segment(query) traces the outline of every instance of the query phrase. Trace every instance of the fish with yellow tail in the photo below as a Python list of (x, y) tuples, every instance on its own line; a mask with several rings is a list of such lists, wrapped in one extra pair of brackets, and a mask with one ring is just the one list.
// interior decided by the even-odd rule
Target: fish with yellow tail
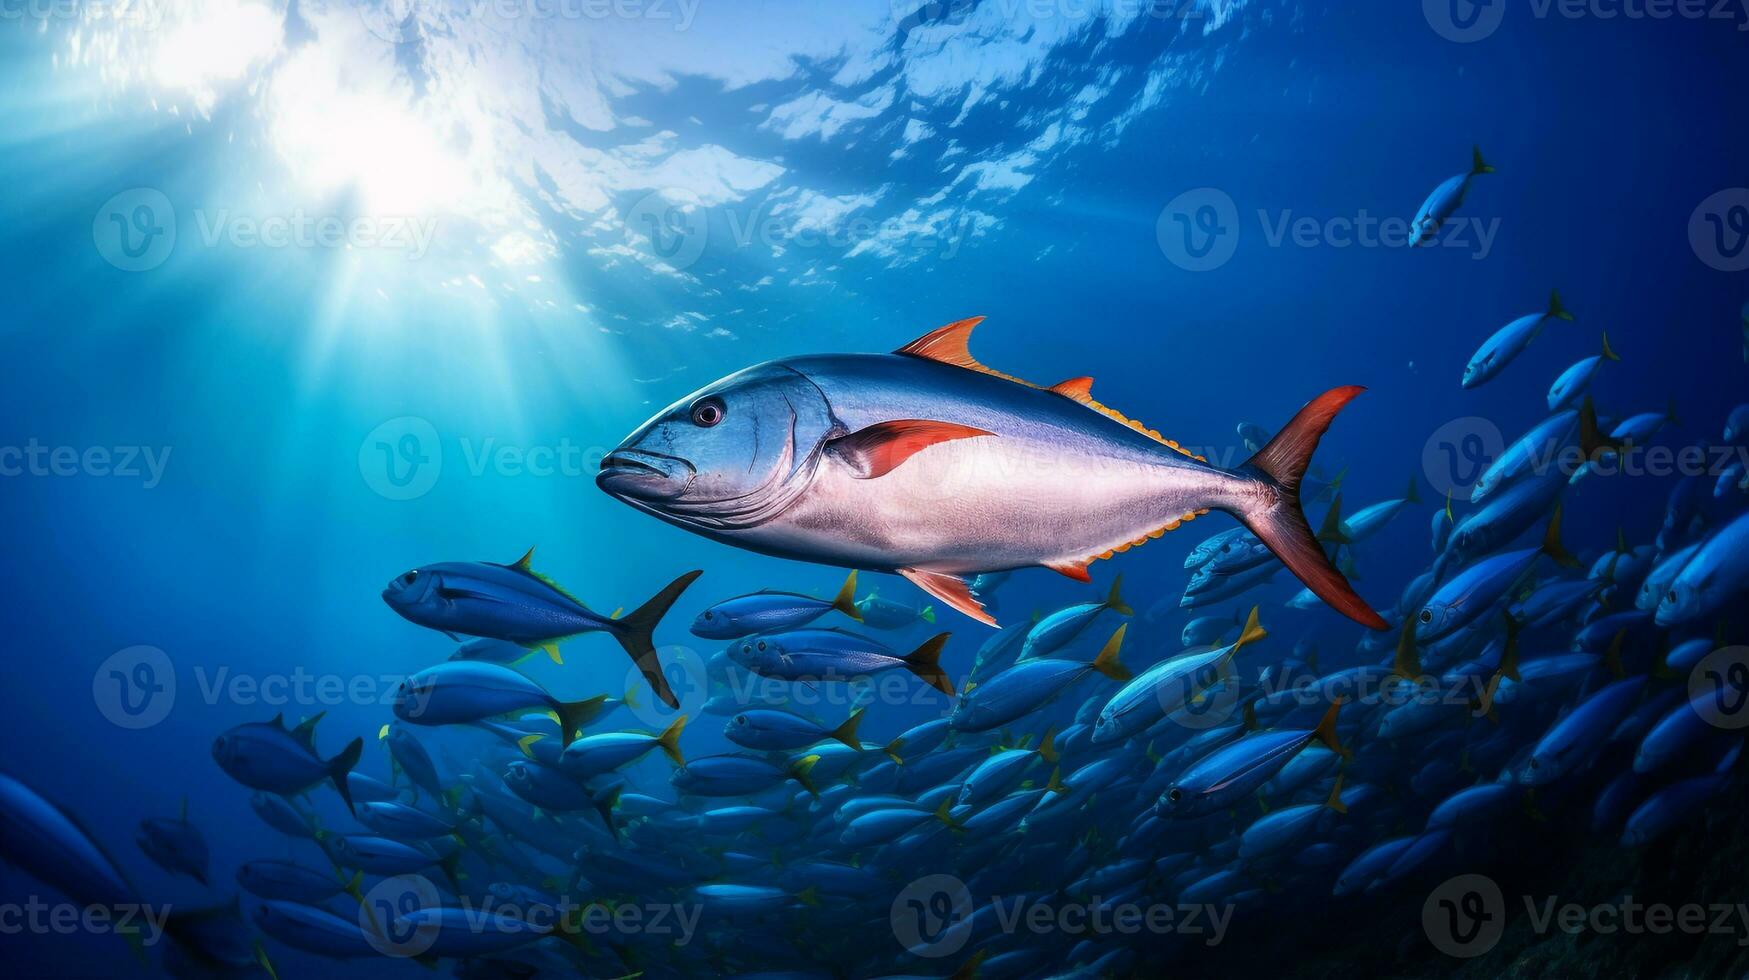
[(1213, 509), (1239, 518), (1313, 593), (1352, 619), (1379, 630), (1386, 624), (1353, 590), (1320, 546), (1300, 507), (1300, 485), (1315, 448), (1336, 413), (1364, 389), (1354, 386), (1332, 389), (1312, 400), (1256, 454), (1235, 469), (1217, 466), (1095, 400), (1084, 376), (1044, 388), (992, 370), (972, 358), (967, 341), (981, 317), (950, 323), (889, 354), (811, 354), (752, 366), (689, 395), (648, 420), (603, 460), (596, 482), (607, 493), (671, 524), (736, 547), (786, 558), (903, 575), (938, 600), (983, 623), (996, 625), (966, 582), (975, 574), (1043, 565), (1085, 583), (1090, 562), (1145, 542)]

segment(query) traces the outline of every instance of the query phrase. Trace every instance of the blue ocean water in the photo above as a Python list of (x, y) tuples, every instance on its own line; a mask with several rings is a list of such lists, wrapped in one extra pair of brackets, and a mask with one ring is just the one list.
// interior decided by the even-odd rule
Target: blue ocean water
[[(17, 7), (6, 26), (0, 253), (8, 270), (0, 401), (7, 448), (10, 773), (76, 812), (158, 902), (194, 905), (227, 897), (239, 861), (320, 853), (267, 830), (209, 754), (215, 734), (243, 722), (324, 714), (315, 741), (324, 756), (364, 735), (363, 771), (390, 778), (378, 732), (399, 679), (449, 656), (455, 644), (396, 617), (378, 595), (395, 574), (436, 560), (512, 561), (533, 546), (535, 566), (597, 609), (633, 608), (684, 569), (705, 570), (657, 637), (671, 664), (716, 651), (684, 628), (705, 604), (760, 587), (831, 594), (842, 572), (734, 551), (634, 512), (593, 485), (600, 456), (661, 407), (742, 366), (793, 353), (889, 350), (958, 317), (986, 315), (972, 347), (985, 363), (1040, 384), (1090, 374), (1100, 400), (1217, 459), (1239, 462), (1238, 422), (1277, 428), (1311, 397), (1341, 383), (1369, 388), (1335, 423), (1316, 460), (1352, 506), (1395, 497), (1413, 476), (1425, 501), (1355, 551), (1358, 591), (1384, 609), (1430, 560), (1427, 509), (1474, 464), (1464, 438), (1511, 440), (1544, 416), (1547, 383), (1608, 336), (1624, 362), (1605, 366), (1591, 393), (1605, 417), (1676, 407), (1671, 445), (1711, 441), (1745, 393), (1741, 216), (1749, 152), (1736, 102), (1746, 87), (1745, 19), (1542, 14), (1508, 2), (1498, 31), (1460, 43), (1437, 6), (1234, 2), (1194, 8), (1189, 19), (995, 2), (822, 11), (805, 4), (704, 2), (687, 28), (526, 16), (505, 30), (445, 6), (414, 7), (410, 19), (298, 4), (214, 3), (156, 9), (151, 30)], [(1094, 567), (1091, 587), (1033, 569), (1002, 586), (1004, 619), (1101, 595), (1116, 571), (1139, 614), (1163, 602), (1140, 662), (1175, 652), (1185, 551), (1230, 521), (1218, 513)], [(1585, 559), (1657, 533), (1671, 477), (1588, 479), (1566, 497), (1566, 540)], [(1465, 170), (1474, 144), (1498, 170), (1473, 182), (1456, 243), (1425, 249), (1347, 242), (1346, 221), (1407, 218), (1437, 182)], [(13, 975), (120, 975), (140, 967), (112, 936), (9, 936)], [(640, 690), (612, 640), (586, 636), (524, 666), (565, 697)], [(212, 848), (212, 890), (154, 868), (132, 843), (141, 818), (174, 815), (184, 799)], [(1261, 601), (1279, 653), (1309, 636), (1335, 665), (1363, 631), (1328, 611), (1281, 608), (1300, 587), (1285, 575), (1219, 612)], [(1497, 380), (1462, 390), (1462, 365), (1495, 328), (1542, 307), (1554, 287), (1577, 319), (1553, 323)], [(235, 223), (296, 217), (358, 225), (396, 245), (260, 244)], [(948, 706), (931, 696), (871, 709), (861, 734), (880, 743)], [(270, 943), (280, 975), (381, 976), (382, 961), (332, 962)], [(951, 672), (967, 671), (984, 628), (934, 603)], [(475, 734), (420, 733), (452, 773), (482, 751)], [(728, 749), (716, 715), (687, 728), (687, 756)], [(932, 603), (899, 577), (868, 575), (883, 597)], [(665, 789), (667, 762), (652, 756), (632, 771), (644, 786)], [(315, 792), (324, 824), (347, 825), (333, 793)], [(654, 728), (664, 713), (624, 713), (621, 728)], [(397, 239), (435, 228), (420, 255)], [(29, 879), (8, 870), (0, 888), (20, 895)], [(1204, 246), (1231, 256), (1204, 270)]]

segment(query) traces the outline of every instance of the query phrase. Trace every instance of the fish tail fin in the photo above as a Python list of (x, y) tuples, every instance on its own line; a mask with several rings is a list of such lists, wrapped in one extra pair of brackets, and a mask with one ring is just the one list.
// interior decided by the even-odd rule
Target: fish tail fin
[(681, 575), (644, 604), (624, 618), (612, 621), (615, 627), (611, 632), (629, 655), (659, 698), (671, 708), (679, 708), (679, 702), (662, 673), (661, 664), (653, 643), (653, 634), (657, 624), (683, 592), (703, 571), (695, 570)]
[(1056, 732), (1054, 727), (1048, 728), (1041, 740), (1037, 751), (1041, 758), (1054, 766), (1059, 761), (1060, 755), (1054, 743)]
[(811, 754), (795, 762), (789, 769), (789, 776), (794, 779), (813, 797), (818, 798), (820, 794), (811, 779), (811, 771), (820, 760), (820, 756), (816, 754)]
[(908, 670), (932, 686), (951, 697), (955, 694), (953, 682), (939, 664), (939, 657), (944, 646), (951, 633), (941, 633), (927, 640), (903, 659)]
[(1241, 647), (1268, 637), (1268, 633), (1259, 623), (1259, 607), (1254, 605), (1247, 616), (1238, 639), (1233, 643), (1230, 649), (1229, 658), (1235, 655)]
[(1122, 573), (1115, 576), (1107, 598), (1105, 604), (1108, 608), (1124, 616), (1132, 616), (1135, 612), (1123, 599), (1120, 593)]
[(955, 830), (963, 830), (964, 826), (951, 816), (951, 811), (954, 799), (950, 796), (943, 798), (934, 813), (935, 818)]
[(1409, 480), (1404, 500), (1406, 503), (1415, 504), (1420, 504), (1422, 501), (1418, 493), (1418, 479), (1412, 474)]
[(936, 615), (932, 604), (924, 607), (919, 613), (919, 618), (928, 623), (933, 624), (936, 622)]
[(347, 776), (362, 757), (363, 737), (355, 737), (342, 751), (330, 760), (327, 765), (329, 777), (350, 813), (356, 813)]
[(1551, 291), (1548, 307), (1546, 313), (1547, 317), (1560, 319), (1571, 322), (1575, 319), (1574, 315), (1564, 307), (1557, 288)]
[(865, 708), (859, 707), (850, 712), (846, 720), (830, 733), (830, 737), (854, 750), (862, 751), (862, 746), (857, 734), (858, 725), (865, 712)]
[(1523, 625), (1521, 621), (1512, 616), (1509, 610), (1503, 613), (1505, 624), (1505, 638), (1497, 672), (1502, 677), (1510, 679), (1516, 682), (1521, 681), (1518, 665), (1519, 646), (1518, 636)]
[(1345, 703), (1341, 697), (1334, 700), (1314, 731), (1314, 736), (1344, 759), (1352, 758), (1352, 752), (1340, 743), (1337, 732), (1337, 725), (1340, 707)]
[(1061, 781), (1061, 772), (1060, 767), (1054, 767), (1047, 781), (1045, 788), (1047, 791), (1062, 795), (1067, 794), (1072, 789)]
[(1132, 676), (1131, 672), (1118, 658), (1128, 624), (1122, 624), (1112, 635), (1090, 665), (1094, 669), (1107, 677), (1117, 681), (1129, 681)]
[(1415, 623), (1412, 618), (1406, 617), (1402, 627), (1391, 670), (1393, 675), (1412, 682), (1423, 676), (1423, 671), (1415, 644)]
[(1678, 415), (1674, 398), (1667, 401), (1667, 407), (1665, 415), (1665, 420), (1669, 425), (1679, 426), (1683, 423)]
[(1470, 172), (1471, 176), (1496, 173), (1496, 168), (1486, 162), (1478, 144), (1472, 147), (1472, 167)]
[(1549, 523), (1540, 549), (1558, 564), (1567, 568), (1579, 567), (1579, 561), (1567, 552), (1560, 539), (1560, 530), (1562, 519), (1562, 504), (1557, 504)]
[(1602, 331), (1602, 347), (1601, 356), (1606, 360), (1618, 362), (1622, 360), (1618, 353), (1613, 350), (1609, 342), (1607, 331)]
[(527, 759), (535, 759), (532, 749), (532, 745), (545, 737), (543, 733), (532, 733), (519, 738), (516, 743), (518, 748)]
[(855, 594), (857, 579), (857, 571), (853, 569), (849, 573), (845, 581), (832, 602), (832, 607), (857, 622), (862, 622), (861, 611), (855, 606)]
[(1607, 451), (1622, 449), (1623, 443), (1603, 435), (1599, 428), (1595, 408), (1590, 396), (1586, 395), (1580, 408), (1580, 419), (1579, 444), (1585, 459), (1590, 462), (1595, 462)]
[(559, 702), (552, 713), (560, 728), (561, 742), (562, 747), (567, 747), (572, 743), (588, 717), (599, 708), (605, 696), (598, 695), (587, 699), (568, 702)]
[(1346, 804), (1342, 801), (1341, 796), (1344, 777), (1344, 773), (1339, 772), (1324, 806), (1338, 813), (1346, 814), (1348, 810)]
[(1300, 504), (1299, 491), (1301, 480), (1321, 437), (1340, 409), (1365, 389), (1358, 385), (1329, 390), (1306, 405), (1268, 444), (1241, 467), (1239, 472), (1256, 480), (1265, 493), (1247, 496), (1244, 503), (1234, 505), (1234, 513), (1284, 564), (1303, 583), (1331, 607), (1362, 624), (1378, 630), (1388, 629), (1386, 623), (1354, 590), (1329, 559), (1313, 533)]
[(904, 765), (903, 757), (899, 754), (905, 740), (901, 737), (897, 737), (883, 747), (883, 751), (894, 763), (897, 767)]
[(685, 766), (685, 761), (679, 749), (679, 740), (688, 719), (686, 715), (681, 715), (658, 737), (657, 744), (677, 766)]
[(1338, 545), (1351, 544), (1341, 518), (1341, 493), (1334, 495), (1331, 506), (1325, 515), (1320, 528), (1315, 536), (1318, 541), (1329, 544)]
[(591, 801), (610, 833), (617, 841), (620, 837), (620, 827), (614, 818), (614, 814), (619, 805), (623, 787), (616, 784), (605, 792), (591, 797)]

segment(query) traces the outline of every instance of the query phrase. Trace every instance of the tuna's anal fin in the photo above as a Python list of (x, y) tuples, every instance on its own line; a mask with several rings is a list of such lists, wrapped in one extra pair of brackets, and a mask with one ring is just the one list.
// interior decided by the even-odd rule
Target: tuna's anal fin
[(953, 440), (994, 435), (989, 431), (942, 421), (902, 419), (875, 424), (828, 442), (827, 452), (847, 465), (858, 479), (874, 479), (885, 475), (922, 450), (939, 443)]
[(922, 590), (968, 617), (992, 627), (998, 626), (996, 620), (985, 611), (983, 606), (973, 594), (967, 582), (959, 576), (913, 568), (902, 568), (897, 571)]

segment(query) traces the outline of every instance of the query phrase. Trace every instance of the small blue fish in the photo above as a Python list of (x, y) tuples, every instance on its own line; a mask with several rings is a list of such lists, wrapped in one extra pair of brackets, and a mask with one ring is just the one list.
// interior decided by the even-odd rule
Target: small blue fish
[(287, 730), (280, 715), (265, 723), (246, 723), (234, 727), (216, 738), (211, 751), (215, 760), (229, 776), (244, 786), (285, 796), (296, 795), (325, 780), (332, 783), (350, 811), (354, 809), (347, 776), (362, 754), (363, 740), (356, 737), (339, 753), (330, 759), (322, 760), (313, 746), (314, 728), (323, 715), (319, 714), (301, 722), (295, 729)]
[(726, 725), (724, 734), (728, 740), (744, 748), (759, 750), (789, 750), (806, 748), (826, 740), (835, 740), (857, 751), (863, 749), (856, 733), (865, 709), (858, 708), (852, 711), (843, 723), (833, 730), (793, 713), (772, 709), (754, 709), (736, 714)]
[(334, 959), (381, 958), (384, 950), (393, 948), (383, 936), (366, 937), (360, 917), (343, 917), (318, 907), (292, 902), (267, 900), (257, 903), (252, 911), (252, 920), (261, 932), (293, 948)]
[(445, 562), (413, 569), (395, 578), (383, 590), (382, 599), (405, 619), (458, 639), (463, 635), (502, 640), (530, 648), (545, 649), (554, 662), (563, 663), (557, 648), (561, 640), (588, 632), (607, 632), (621, 644), (657, 695), (672, 708), (680, 704), (663, 676), (652, 635), (661, 618), (701, 572), (693, 571), (680, 576), (631, 614), (617, 619), (599, 615), (531, 567), (532, 549), (510, 566), (487, 562)]
[(203, 885), (208, 885), (207, 873), (209, 853), (205, 839), (198, 829), (187, 820), (188, 800), (184, 798), (179, 816), (175, 818), (147, 818), (140, 823), (136, 841), (142, 852), (155, 863), (171, 873), (187, 875)]
[(1740, 596), (1749, 586), (1749, 513), (1743, 513), (1708, 537), (1674, 579), (1656, 610), (1656, 624), (1664, 627), (1694, 622), (1722, 611), (1733, 596)]
[(1341, 701), (1332, 703), (1317, 727), (1310, 730), (1289, 729), (1260, 732), (1245, 736), (1198, 761), (1176, 779), (1155, 805), (1156, 816), (1189, 819), (1225, 809), (1254, 792), (1273, 777), (1302, 750), (1315, 741), (1321, 741), (1333, 751), (1346, 756), (1348, 752), (1337, 739), (1336, 728)]
[(1132, 674), (1118, 659), (1127, 624), (1119, 627), (1092, 662), (1046, 658), (1023, 661), (983, 683), (969, 688), (961, 695), (950, 718), (950, 728), (962, 732), (988, 731), (1016, 720), (1047, 703), (1088, 673), (1097, 672), (1113, 680), (1129, 681)]
[(246, 861), (238, 867), (234, 878), (242, 889), (259, 898), (309, 905), (317, 905), (344, 892), (361, 901), (362, 872), (357, 873), (350, 879), (331, 873), (320, 872), (289, 861), (275, 860)]
[(1638, 700), (1645, 687), (1646, 677), (1636, 677), (1615, 682), (1587, 698), (1551, 728), (1535, 746), (1517, 778), (1522, 785), (1535, 786), (1551, 783), (1575, 771), (1592, 758), (1603, 745), (1607, 737)]
[(1130, 681), (1112, 697), (1099, 712), (1091, 738), (1093, 744), (1103, 744), (1134, 736), (1148, 729), (1162, 718), (1179, 710), (1215, 681), (1242, 647), (1265, 638), (1269, 634), (1258, 624), (1258, 607), (1253, 607), (1237, 640), (1231, 645), (1207, 651), (1190, 651), (1157, 664)]
[(933, 624), (936, 620), (933, 606), (920, 607), (872, 594), (857, 603), (861, 621), (869, 627), (884, 630), (896, 630), (906, 628), (918, 622)]
[(1122, 574), (1115, 577), (1107, 597), (1103, 601), (1075, 604), (1056, 611), (1036, 623), (1026, 636), (1018, 660), (1024, 661), (1049, 655), (1073, 642), (1103, 612), (1109, 609), (1123, 616), (1132, 616), (1134, 611), (1123, 601), (1120, 593)]
[(578, 730), (600, 709), (603, 696), (568, 702), (560, 701), (528, 677), (510, 668), (482, 661), (448, 661), (417, 673), (401, 682), (394, 691), (393, 711), (402, 721), (422, 725), (465, 724), (532, 708), (546, 708), (559, 717), (562, 743), (569, 745)]
[(1495, 172), (1495, 168), (1486, 163), (1478, 146), (1472, 148), (1472, 167), (1467, 173), (1456, 175), (1439, 184), (1419, 208), (1413, 221), (1410, 242), (1412, 247), (1424, 246), (1434, 241), (1439, 231), (1463, 203), (1474, 177)]
[(852, 569), (835, 598), (827, 600), (790, 592), (764, 591), (725, 600), (708, 607), (699, 614), (690, 628), (693, 634), (705, 639), (736, 639), (757, 634), (789, 631), (804, 627), (830, 612), (837, 611), (859, 622), (864, 618), (855, 597), (857, 573)]
[(1495, 377), (1533, 341), (1547, 323), (1555, 319), (1572, 321), (1575, 317), (1563, 306), (1558, 291), (1552, 291), (1547, 309), (1540, 313), (1528, 314), (1514, 320), (1492, 335), (1475, 353), (1465, 367), (1462, 384), (1465, 389), (1475, 388)]
[(653, 749), (659, 748), (678, 766), (686, 765), (679, 749), (679, 740), (688, 718), (683, 714), (658, 736), (634, 732), (615, 732), (589, 736), (575, 741), (565, 748), (558, 762), (558, 767), (574, 778), (585, 779), (612, 772), (642, 757)]
[(953, 683), (939, 665), (940, 652), (951, 634), (943, 633), (931, 638), (903, 657), (872, 638), (842, 630), (810, 628), (744, 640), (729, 649), (730, 656), (737, 664), (761, 676), (794, 681), (846, 681), (901, 667), (951, 697), (954, 692)]
[(724, 754), (696, 759), (676, 769), (671, 778), (672, 785), (680, 792), (696, 796), (723, 797), (751, 795), (793, 779), (812, 795), (818, 795), (810, 775), (820, 758), (819, 754), (811, 754), (784, 766), (778, 766), (758, 757), (735, 754)]
[(1568, 408), (1586, 391), (1604, 361), (1620, 362), (1621, 358), (1610, 346), (1607, 332), (1602, 333), (1602, 349), (1600, 353), (1576, 362), (1563, 372), (1552, 385), (1547, 396), (1547, 404), (1550, 412), (1558, 412)]

